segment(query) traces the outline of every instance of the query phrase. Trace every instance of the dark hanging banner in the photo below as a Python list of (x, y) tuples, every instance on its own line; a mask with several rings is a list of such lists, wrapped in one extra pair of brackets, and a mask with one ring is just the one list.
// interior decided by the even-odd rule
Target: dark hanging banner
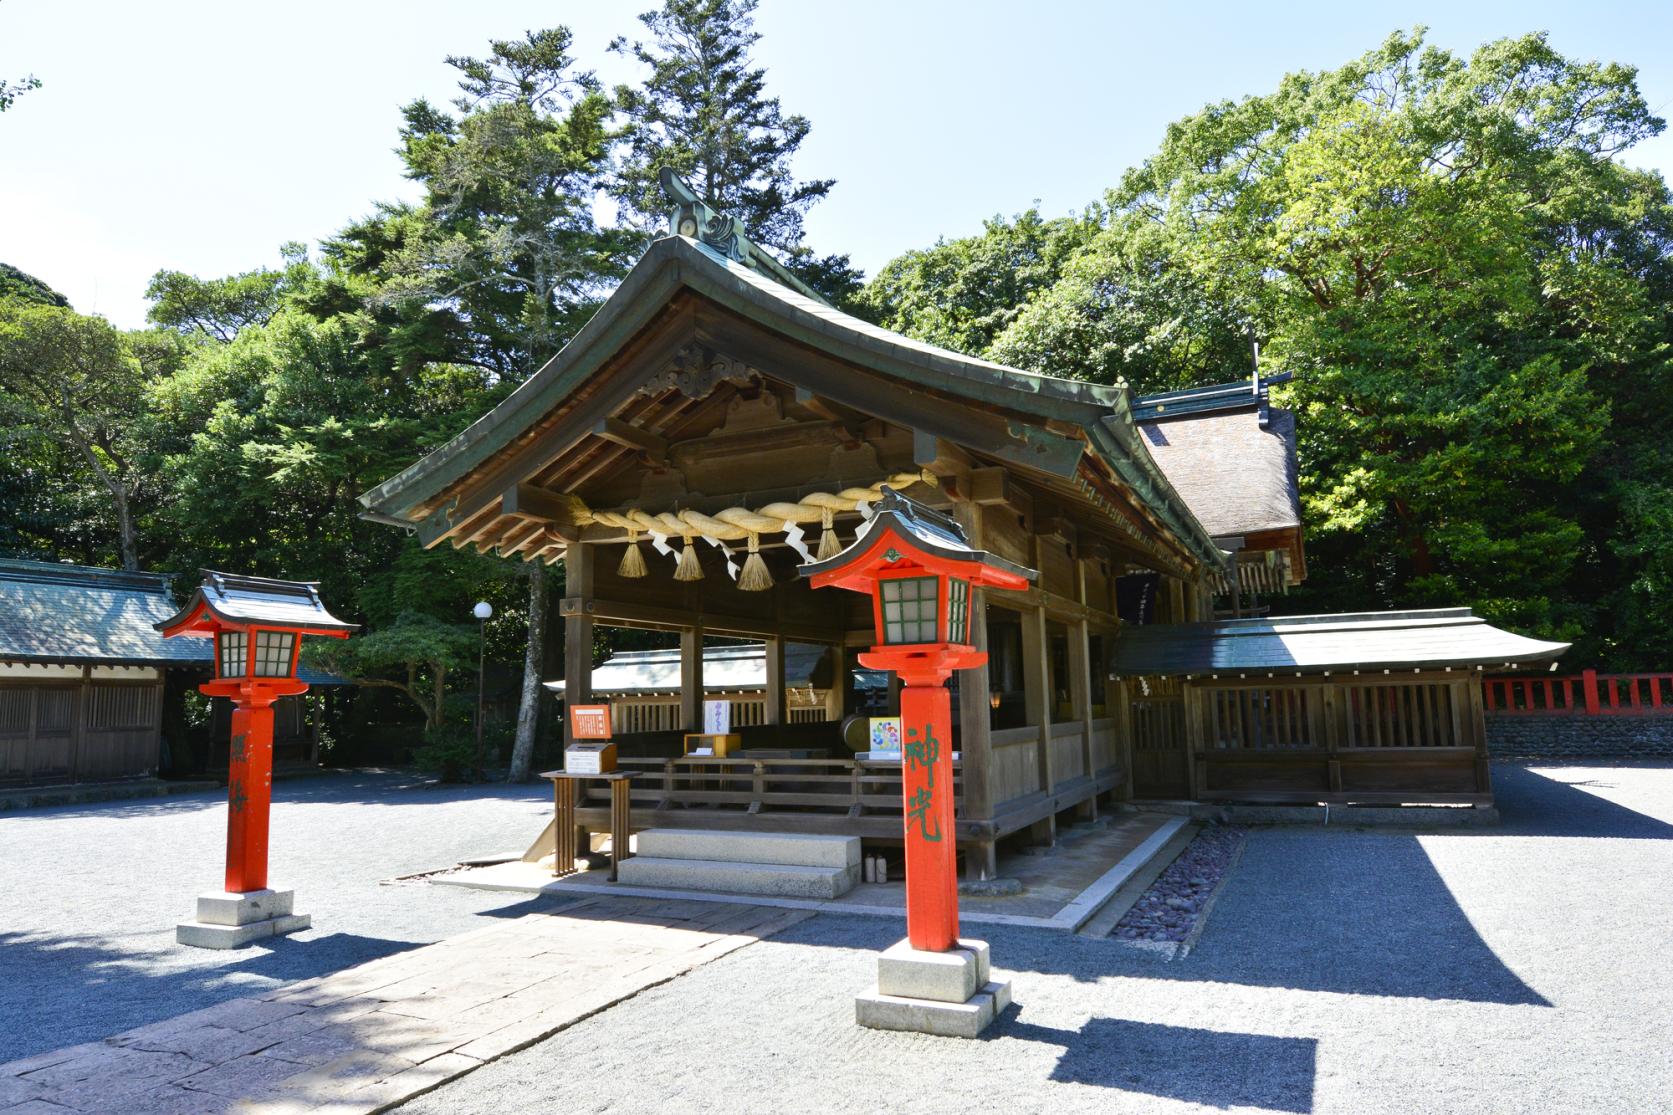
[(1136, 625), (1148, 625), (1155, 622), (1156, 602), (1160, 584), (1160, 573), (1122, 575), (1115, 579), (1118, 617), (1125, 623)]

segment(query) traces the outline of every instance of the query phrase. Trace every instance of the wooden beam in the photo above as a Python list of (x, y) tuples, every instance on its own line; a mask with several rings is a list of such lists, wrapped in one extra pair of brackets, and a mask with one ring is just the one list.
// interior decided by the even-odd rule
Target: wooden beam
[(698, 315), (699, 338), (778, 379), (866, 413), (888, 413), (893, 421), (981, 451), (1022, 466), (1063, 477), (1075, 475), (1085, 447), (1084, 441), (1053, 434), (1019, 420), (1010, 420), (977, 402), (955, 402), (883, 377), (799, 343), (742, 324), (715, 312)]
[(973, 502), (984, 505), (1006, 504), (1010, 499), (1010, 485), (1008, 471), (1002, 467), (973, 468), (969, 473), (970, 497)]
[[(629, 602), (566, 596), (559, 604), (561, 614), (565, 616), (584, 613), (597, 621), (619, 626), (669, 631), (680, 631), (695, 622), (712, 632), (732, 636), (739, 635), (766, 638), (779, 634), (797, 641), (828, 643), (845, 642), (845, 632), (839, 627), (821, 627), (809, 624), (779, 621), (758, 616), (748, 617), (697, 609), (662, 607)], [(869, 647), (874, 640), (873, 634), (868, 630), (861, 645)], [(580, 546), (574, 549), (592, 551), (596, 547)]]
[[(468, 476), (458, 486), (448, 521), (456, 525), (474, 517), (483, 509), (497, 503), (507, 489), (535, 475), (592, 434), (595, 426), (641, 392), (652, 375), (663, 371), (690, 341), (695, 322), (689, 306), (667, 313), (646, 328), (626, 349), (611, 356), (612, 367), (590, 380), (591, 393), (573, 405), (563, 417), (513, 450), (508, 449), (486, 460), (473, 472), (482, 478), (473, 484)], [(553, 398), (552, 407), (561, 407), (568, 397)]]
[(613, 416), (607, 416), (599, 421), (592, 430), (595, 435), (620, 445), (646, 453), (655, 463), (663, 463), (667, 458), (668, 444), (665, 439), (655, 434), (631, 425)]
[(579, 498), (567, 493), (554, 492), (529, 483), (519, 483), (509, 487), (501, 496), (500, 513), (531, 521), (578, 531), (577, 515), (586, 506)]

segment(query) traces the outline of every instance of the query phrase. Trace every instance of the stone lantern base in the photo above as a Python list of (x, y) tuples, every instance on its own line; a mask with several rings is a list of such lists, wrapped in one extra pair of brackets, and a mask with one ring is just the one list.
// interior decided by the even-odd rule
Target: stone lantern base
[(264, 889), (246, 892), (221, 892), (199, 895), (196, 906), (196, 920), (177, 925), (177, 942), (183, 945), (216, 949), (240, 948), (262, 939), (287, 934), (308, 928), (311, 924), (311, 915), (294, 913), (294, 892), (290, 890)]
[(976, 1038), (1011, 1002), (1011, 981), (995, 982), (991, 979), (988, 943), (960, 938), (956, 947), (944, 953), (914, 950), (907, 939), (897, 943), (878, 956), (878, 989), (856, 996), (856, 1020), (861, 1026), (966, 1038)]

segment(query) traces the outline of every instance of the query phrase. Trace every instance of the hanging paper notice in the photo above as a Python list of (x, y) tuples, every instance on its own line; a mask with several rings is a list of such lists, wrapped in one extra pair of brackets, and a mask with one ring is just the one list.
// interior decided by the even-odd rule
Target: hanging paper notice
[(730, 710), (731, 704), (729, 700), (706, 700), (704, 704), (703, 729), (704, 734), (721, 735), (728, 734), (730, 730)]
[(875, 759), (898, 759), (901, 753), (902, 729), (902, 719), (898, 717), (869, 718), (869, 737), (871, 757)]

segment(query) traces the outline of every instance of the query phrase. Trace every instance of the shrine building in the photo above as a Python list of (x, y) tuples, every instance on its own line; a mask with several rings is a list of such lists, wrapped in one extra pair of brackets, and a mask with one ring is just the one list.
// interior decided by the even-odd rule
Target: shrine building
[[(811, 589), (797, 569), (848, 545), (887, 487), (951, 517), (972, 546), (1039, 573), (1026, 592), (971, 592), (968, 638), (989, 660), (953, 680), (957, 835), (968, 875), (992, 875), (996, 843), (1014, 834), (1049, 841), (1059, 819), (1093, 816), (1102, 805), (1134, 799), (1483, 804), (1491, 802), (1478, 670), (1547, 662), (1567, 648), (1494, 629), (1463, 610), (1292, 618), (1266, 615), (1271, 602), (1307, 575), (1295, 471), (1294, 415), (1270, 405), (1267, 379), (1139, 399), (1121, 387), (1042, 376), (915, 341), (835, 310), (720, 215), (673, 182), (671, 222), (593, 319), (533, 377), (460, 435), (361, 497), (368, 518), (413, 530), (425, 547), (446, 545), (563, 567), (564, 700), (589, 704), (605, 689), (660, 711), (618, 720), (619, 763), (651, 773), (632, 784), (633, 827), (729, 828), (839, 834), (900, 841), (900, 764), (866, 759), (843, 722), (887, 707), (894, 694), (856, 683), (855, 654), (875, 642), (871, 602), (852, 592)], [(760, 711), (736, 727), (742, 750), (725, 758), (687, 758), (682, 735), (700, 728), (709, 671), (736, 667), (716, 647), (743, 641), (760, 645)], [(597, 626), (665, 631), (669, 649), (630, 665), (661, 678), (653, 692), (619, 689), (624, 671), (592, 661)], [(580, 824), (606, 828), (602, 797), (582, 801)], [(819, 699), (788, 696), (818, 660)]]

